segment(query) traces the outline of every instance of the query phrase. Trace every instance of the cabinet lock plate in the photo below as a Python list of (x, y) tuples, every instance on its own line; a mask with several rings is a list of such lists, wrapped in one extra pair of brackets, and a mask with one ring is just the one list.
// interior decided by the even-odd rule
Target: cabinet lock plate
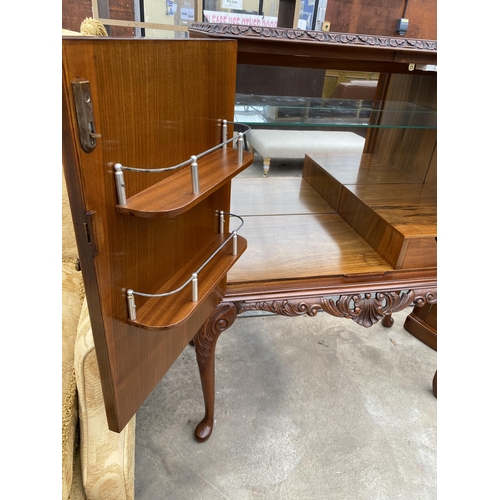
[(92, 102), (90, 90), (90, 85), (88, 81), (77, 81), (72, 83), (73, 93), (78, 125), (81, 148), (86, 152), (90, 152), (94, 150), (96, 146), (96, 139), (102, 136), (95, 132), (95, 126)]

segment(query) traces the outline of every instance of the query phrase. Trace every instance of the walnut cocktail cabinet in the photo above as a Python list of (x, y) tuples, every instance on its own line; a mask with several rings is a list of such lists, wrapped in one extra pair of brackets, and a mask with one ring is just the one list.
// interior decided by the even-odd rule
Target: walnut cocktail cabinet
[[(243, 132), (233, 137), (234, 92), (236, 75), (236, 42), (211, 40), (166, 40), (87, 38), (63, 38), (63, 163), (89, 309), (109, 428), (117, 432), (121, 431), (188, 343), (211, 315), (225, 295), (227, 273), (247, 248), (246, 240), (237, 232), (243, 220), (230, 212), (231, 179), (251, 163), (254, 157), (243, 149)], [(231, 219), (239, 222), (230, 230)]]
[[(435, 62), (435, 43), (426, 41), (377, 41), (359, 36), (328, 37), (298, 30), (270, 30), (197, 24), (187, 40), (72, 38), (63, 39), (63, 161), (110, 430), (120, 432), (189, 342), (195, 343), (205, 403), (205, 415), (194, 432), (201, 442), (212, 434), (214, 418), (214, 353), (218, 337), (244, 311), (259, 310), (290, 316), (315, 315), (319, 310), (353, 320), (366, 328), (379, 321), (390, 324), (390, 314), (410, 306), (436, 302), (436, 173), (435, 76), (414, 66)], [(368, 122), (356, 126), (365, 141), (362, 152), (336, 154), (306, 152), (302, 177), (290, 179), (269, 177), (256, 179), (237, 175), (253, 162), (253, 155), (242, 148), (248, 127), (243, 121), (234, 126), (237, 63), (378, 71), (380, 75), (376, 99), (370, 107)]]

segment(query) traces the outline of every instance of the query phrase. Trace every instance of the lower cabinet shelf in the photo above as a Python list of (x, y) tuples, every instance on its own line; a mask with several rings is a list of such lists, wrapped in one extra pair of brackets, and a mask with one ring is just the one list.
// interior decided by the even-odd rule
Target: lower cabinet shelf
[[(236, 239), (236, 248), (233, 247), (233, 240), (230, 233), (220, 233), (171, 279), (159, 290), (150, 297), (136, 310), (135, 319), (127, 320), (131, 325), (150, 330), (166, 330), (180, 325), (188, 320), (197, 310), (226, 276), (228, 272), (241, 256), (246, 249), (247, 245), (246, 239), (238, 235)], [(193, 302), (193, 289), (190, 283), (183, 287), (194, 272), (202, 267), (197, 276), (197, 300)], [(161, 297), (156, 296), (169, 293), (182, 287), (178, 292)]]

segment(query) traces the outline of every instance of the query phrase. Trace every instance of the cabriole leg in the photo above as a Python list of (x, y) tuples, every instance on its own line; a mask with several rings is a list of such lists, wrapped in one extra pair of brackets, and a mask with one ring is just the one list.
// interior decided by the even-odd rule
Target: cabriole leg
[(215, 390), (215, 350), (217, 341), (221, 333), (230, 327), (234, 322), (237, 316), (237, 309), (233, 303), (220, 303), (200, 329), (194, 339), (195, 347), (205, 405), (205, 416), (196, 428), (195, 433), (196, 439), (201, 442), (206, 441), (212, 433), (214, 420)]

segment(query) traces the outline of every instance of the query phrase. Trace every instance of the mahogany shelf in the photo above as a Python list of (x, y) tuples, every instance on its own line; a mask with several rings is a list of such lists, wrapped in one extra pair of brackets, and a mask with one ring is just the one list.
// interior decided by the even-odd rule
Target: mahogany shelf
[(219, 187), (227, 182), (251, 164), (254, 156), (249, 152), (243, 151), (243, 162), (238, 164), (238, 154), (236, 149), (230, 148), (222, 148), (203, 157), (198, 159), (199, 194), (194, 194), (190, 166), (185, 167), (176, 173), (140, 192), (130, 197), (125, 205), (116, 205), (118, 213), (145, 218), (174, 217), (186, 212), (216, 191)]
[[(190, 283), (177, 293), (164, 297), (150, 297), (137, 310), (137, 319), (128, 321), (131, 325), (150, 330), (167, 330), (185, 323), (195, 312), (204, 301), (215, 289), (231, 268), (241, 256), (247, 247), (247, 240), (238, 234), (237, 239), (237, 255), (232, 254), (233, 245), (231, 239), (222, 248), (205, 266), (198, 275), (198, 302), (192, 302), (192, 287)], [(162, 294), (179, 288), (191, 277), (192, 273), (198, 269), (207, 261), (207, 257), (213, 254), (223, 243), (226, 239), (230, 237), (230, 233), (219, 233), (208, 245), (201, 250), (159, 290), (154, 294)]]

